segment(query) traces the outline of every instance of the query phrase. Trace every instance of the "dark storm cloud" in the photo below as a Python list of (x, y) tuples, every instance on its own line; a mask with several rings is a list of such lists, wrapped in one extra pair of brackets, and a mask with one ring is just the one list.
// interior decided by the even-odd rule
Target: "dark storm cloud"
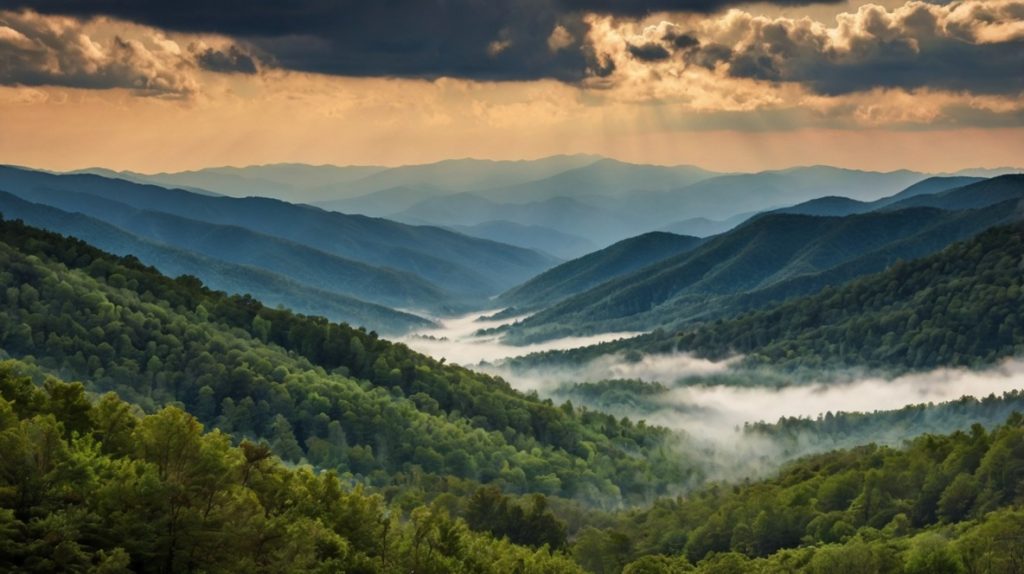
[(627, 49), (633, 57), (643, 61), (658, 61), (668, 59), (671, 54), (666, 48), (659, 44), (654, 42), (648, 42), (641, 45), (635, 45), (631, 44), (627, 45)]
[[(1014, 95), (1024, 91), (1024, 35), (1013, 26), (1024, 14), (1024, 0), (1013, 2), (972, 1), (969, 6), (910, 3), (890, 11), (880, 6), (866, 5), (854, 13), (840, 15), (837, 27), (828, 29), (807, 19), (765, 18), (746, 13), (732, 13), (721, 17), (722, 26), (710, 26), (703, 37), (677, 26), (668, 27), (659, 46), (670, 50), (688, 64), (713, 70), (722, 65), (722, 72), (732, 77), (801, 84), (818, 93), (833, 96), (879, 88), (928, 89), (998, 95)], [(640, 58), (630, 45), (626, 50), (634, 57)]]
[(188, 72), (190, 62), (181, 54), (157, 42), (117, 36), (101, 44), (96, 43), (71, 21), (53, 22), (42, 16), (28, 12), (0, 14), (0, 85), (52, 85), (91, 89), (127, 88), (140, 95), (167, 97), (186, 97), (197, 91), (197, 85)]
[[(26, 8), (45, 13), (85, 17), (104, 15), (174, 31), (218, 33), (244, 41), (279, 66), (291, 70), (355, 76), (454, 77), (502, 80), (549, 78), (572, 81), (609, 69), (605, 62), (582, 43), (588, 26), (582, 21), (582, 13), (591, 12), (630, 16), (665, 10), (708, 13), (740, 2), (736, 0), (299, 0), (253, 0), (245, 3), (237, 0), (16, 0), (6, 3), (11, 8)], [(558, 25), (571, 33), (571, 42), (553, 51), (547, 40)], [(209, 60), (214, 67), (234, 63), (212, 53)], [(807, 4), (807, 0), (775, 0), (782, 4)]]
[(254, 57), (246, 53), (236, 46), (232, 46), (225, 51), (208, 48), (197, 53), (196, 58), (198, 65), (204, 69), (215, 72), (228, 73), (255, 74), (259, 71)]
[[(658, 12), (680, 12), (704, 14), (710, 14), (731, 6), (748, 3), (734, 0), (561, 0), (562, 9), (602, 13), (623, 16), (639, 17)], [(767, 3), (782, 6), (800, 6), (814, 3), (823, 4), (838, 4), (844, 0), (819, 0), (815, 2), (804, 0), (771, 0)]]
[(696, 65), (709, 69), (713, 69), (721, 62), (729, 62), (733, 54), (731, 48), (722, 44), (710, 43), (697, 50), (689, 50), (686, 54), (685, 58), (687, 62)]
[[(353, 76), (456, 77), (511, 80), (548, 77), (571, 81), (581, 79), (587, 72), (589, 55), (581, 47), (586, 28), (579, 15), (562, 12), (553, 0), (459, 0), (437, 1), (411, 0), (300, 0), (285, 2), (277, 0), (180, 0), (175, 2), (147, 0), (23, 0), (12, 4), (44, 13), (84, 17), (104, 15), (174, 31), (223, 34), (246, 42), (265, 54), (279, 67), (293, 70)], [(571, 42), (562, 49), (551, 50), (547, 40), (559, 24), (573, 36)], [(493, 49), (498, 41), (504, 48)]]
[(683, 34), (672, 32), (670, 32), (665, 35), (663, 39), (671, 43), (676, 49), (686, 50), (700, 46), (700, 41), (695, 36), (687, 34)]
[[(252, 73), (264, 65), (291, 70), (350, 76), (457, 77), (481, 80), (525, 80), (551, 78), (574, 83), (593, 76), (614, 80), (617, 55), (598, 52), (586, 39), (589, 28), (583, 14), (592, 12), (630, 18), (661, 11), (711, 13), (742, 2), (733, 0), (420, 0), (178, 0), (12, 0), (4, 7), (80, 17), (109, 16), (172, 31), (226, 35), (246, 50), (199, 52), (197, 64), (213, 71)], [(718, 66), (734, 77), (801, 83), (822, 94), (842, 94), (879, 87), (944, 89), (1010, 95), (1024, 89), (1024, 44), (1018, 37), (994, 40), (973, 38), (975, 23), (1020, 18), (1024, 8), (1016, 3), (969, 0), (949, 5), (915, 3), (904, 6), (898, 19), (880, 6), (865, 6), (855, 15), (860, 25), (834, 31), (848, 43), (838, 47), (821, 26), (813, 26), (806, 20), (747, 20), (750, 39), (739, 43), (677, 29), (655, 42), (627, 43), (627, 56), (653, 66), (675, 55), (685, 64), (714, 69)], [(966, 18), (951, 16), (955, 7), (969, 4)], [(778, 5), (806, 4), (805, 0), (771, 0)]]
[(991, 94), (1015, 94), (1024, 90), (1024, 40), (1008, 35), (999, 41), (983, 42), (974, 26), (990, 24), (984, 19), (961, 20), (956, 14), (934, 6), (909, 6), (890, 13), (879, 7), (863, 8), (838, 30), (837, 38), (831, 38), (822, 30), (813, 28), (803, 21), (781, 20), (766, 23), (751, 19), (747, 24), (749, 37), (744, 47), (728, 54), (711, 44), (687, 56), (706, 65), (711, 62), (728, 61), (730, 76), (801, 83), (823, 95), (840, 95), (879, 87), (911, 89), (923, 88)]

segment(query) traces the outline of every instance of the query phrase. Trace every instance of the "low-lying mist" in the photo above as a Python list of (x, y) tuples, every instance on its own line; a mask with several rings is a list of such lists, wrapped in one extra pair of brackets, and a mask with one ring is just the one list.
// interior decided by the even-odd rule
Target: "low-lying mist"
[(476, 368), (482, 362), (493, 363), (509, 357), (552, 350), (562, 350), (586, 346), (622, 338), (632, 337), (641, 334), (634, 332), (608, 333), (586, 337), (571, 337), (523, 346), (514, 346), (502, 342), (499, 335), (477, 336), (477, 331), (499, 327), (522, 317), (500, 320), (482, 320), (496, 311), (489, 311), (482, 314), (472, 314), (454, 317), (433, 319), (440, 327), (421, 330), (398, 339), (416, 351), (468, 367)]
[[(740, 370), (736, 365), (738, 358), (716, 362), (681, 353), (627, 358), (622, 355), (605, 355), (580, 366), (512, 369), (502, 363), (502, 359), (540, 351), (571, 348), (635, 335), (631, 333), (610, 333), (596, 336), (560, 339), (526, 347), (507, 346), (494, 336), (481, 337), (474, 334), (478, 329), (496, 326), (502, 322), (478, 321), (475, 315), (441, 321), (442, 327), (408, 337), (403, 341), (416, 350), (503, 377), (514, 386), (560, 402), (566, 401), (680, 431), (689, 438), (685, 455), (700, 461), (709, 478), (731, 479), (762, 474), (795, 457), (853, 444), (816, 436), (789, 437), (785, 440), (744, 430), (745, 423), (774, 422), (784, 417), (804, 417), (813, 419), (829, 412), (870, 412), (894, 410), (910, 405), (953, 401), (965, 396), (983, 397), (1024, 387), (1024, 360), (1010, 360), (988, 370), (944, 369), (889, 377), (851, 373), (823, 373), (818, 380), (794, 382), (779, 373)], [(593, 387), (578, 384), (622, 380), (661, 385), (636, 396), (624, 388), (595, 400)], [(909, 429), (880, 429), (856, 437), (863, 442), (898, 444), (909, 437)], [(934, 421), (927, 432), (950, 432), (970, 423)]]

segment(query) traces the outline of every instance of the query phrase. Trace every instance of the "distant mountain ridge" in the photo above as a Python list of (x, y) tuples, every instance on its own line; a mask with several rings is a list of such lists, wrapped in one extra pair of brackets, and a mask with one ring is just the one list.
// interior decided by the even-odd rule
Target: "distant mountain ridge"
[(77, 238), (118, 255), (132, 255), (169, 276), (193, 275), (198, 277), (209, 287), (231, 293), (249, 293), (271, 305), (287, 307), (304, 314), (318, 315), (360, 326), (366, 326), (384, 333), (403, 333), (412, 329), (430, 326), (431, 322), (420, 317), (363, 301), (327, 290), (312, 288), (293, 279), (258, 267), (234, 264), (140, 237), (109, 224), (81, 213), (71, 213), (49, 206), (29, 202), (0, 190), (0, 211), (6, 219), (21, 219), (27, 224)]
[[(775, 210), (780, 213), (832, 216), (840, 216), (868, 212), (892, 206), (897, 209), (901, 202), (917, 196), (933, 195), (984, 180), (986, 178), (961, 176), (935, 176), (921, 181), (910, 186), (898, 193), (870, 202), (860, 201), (846, 197), (829, 196), (815, 199), (789, 207)], [(902, 206), (909, 206), (913, 204), (907, 203)]]
[[(830, 195), (868, 202), (888, 196), (934, 175), (903, 170), (882, 173), (817, 165), (748, 173), (718, 173), (689, 165), (642, 165), (594, 155), (560, 155), (533, 160), (511, 161), (460, 159), (394, 167), (372, 166), (314, 166), (295, 164), (210, 168), (181, 173), (145, 174), (92, 170), (102, 175), (236, 197), (259, 196), (309, 203), (330, 211), (387, 218), (417, 225), (491, 227), (506, 221), (528, 227), (544, 227), (572, 235), (562, 243), (548, 241), (545, 251), (557, 254), (574, 253), (577, 236), (599, 248), (655, 229), (703, 237), (726, 231), (746, 219), (740, 215), (781, 208)], [(967, 169), (946, 176), (993, 176), (1015, 171), (1011, 168)], [(560, 221), (569, 227), (555, 226), (552, 221)], [(852, 204), (845, 209), (851, 212), (859, 210)]]
[(524, 225), (504, 220), (496, 220), (469, 226), (454, 225), (446, 227), (463, 234), (535, 250), (563, 259), (572, 259), (594, 251), (597, 247), (591, 242), (583, 238), (553, 228), (536, 225)]
[(45, 203), (54, 190), (70, 191), (124, 204), (140, 210), (156, 211), (212, 224), (235, 226), (298, 243), (339, 257), (413, 273), (451, 292), (470, 297), (487, 297), (523, 281), (557, 263), (555, 259), (530, 250), (467, 236), (435, 227), (411, 226), (387, 220), (333, 213), (313, 207), (264, 198), (209, 197), (185, 191), (145, 185), (91, 175), (54, 175), (13, 168), (0, 168), (0, 188), (29, 200)]

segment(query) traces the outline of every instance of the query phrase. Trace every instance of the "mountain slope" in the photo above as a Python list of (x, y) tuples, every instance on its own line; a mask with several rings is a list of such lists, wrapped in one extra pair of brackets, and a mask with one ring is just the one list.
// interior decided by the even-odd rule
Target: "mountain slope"
[(789, 366), (854, 365), (883, 368), (888, 367), (920, 368), (987, 364), (1024, 351), (1024, 276), (1020, 271), (1024, 261), (1024, 223), (997, 227), (931, 256), (898, 265), (843, 286), (730, 320), (696, 328), (680, 335), (678, 345), (706, 356), (721, 357), (737, 352), (748, 356), (748, 362)]
[[(960, 176), (948, 176), (944, 177), (931, 177), (914, 184), (896, 194), (870, 202), (860, 201), (844, 197), (831, 196), (818, 198), (790, 207), (774, 210), (779, 213), (785, 213), (828, 216), (841, 216), (867, 212), (883, 208), (917, 196), (937, 194), (982, 181), (984, 178)], [(907, 204), (906, 206), (919, 205), (917, 204)]]
[(505, 381), (437, 361), (349, 326), (266, 307), (251, 298), (231, 297), (206, 289), (193, 278), (169, 279), (134, 259), (113, 257), (83, 243), (10, 221), (0, 222), (0, 345), (9, 357), (30, 357), (37, 367), (81, 379), (91, 391), (113, 391), (150, 411), (172, 402), (185, 408), (205, 423), (240, 438), (264, 439), (283, 459), (350, 474), (351, 481), (384, 487), (401, 472), (409, 486), (441, 490), (441, 484), (494, 484), (512, 492), (543, 492), (612, 506), (666, 492), (670, 482), (693, 472), (668, 451), (674, 439), (663, 429), (623, 423), (611, 416), (567, 410), (512, 389)]
[(340, 257), (414, 273), (441, 287), (464, 295), (483, 296), (495, 294), (544, 270), (555, 263), (554, 259), (529, 250), (465, 236), (444, 229), (406, 225), (386, 220), (328, 212), (312, 207), (263, 198), (207, 197), (184, 191), (136, 184), (89, 175), (71, 175), (59, 176), (13, 168), (0, 168), (0, 188), (31, 201), (45, 203), (48, 193), (54, 190), (73, 191), (123, 203), (138, 209), (156, 211), (220, 225), (232, 225), (299, 243)]
[(712, 220), (707, 218), (699, 217), (686, 219), (668, 224), (661, 228), (660, 231), (703, 238), (729, 231), (757, 214), (756, 211), (738, 214), (723, 220)]
[[(296, 243), (251, 231), (242, 227), (210, 224), (158, 212), (137, 210), (124, 204), (79, 193), (52, 189), (45, 192), (44, 202), (66, 211), (82, 213), (108, 223), (137, 236), (225, 262), (264, 269), (311, 288), (392, 307), (413, 308), (436, 312), (447, 309), (452, 296), (414, 274), (376, 267), (328, 254)], [(202, 269), (195, 269), (188, 272), (202, 277)]]
[(547, 307), (563, 299), (590, 289), (609, 280), (625, 275), (656, 262), (694, 249), (701, 242), (698, 238), (661, 232), (653, 232), (622, 241), (603, 249), (552, 268), (527, 282), (504, 293), (496, 300), (502, 305), (524, 310)]
[(889, 210), (902, 209), (909, 207), (931, 207), (948, 210), (971, 209), (984, 207), (1011, 200), (1019, 200), (1024, 199), (1024, 173), (998, 176), (964, 186), (958, 187), (936, 194), (915, 196), (895, 202), (884, 207)]
[(546, 227), (584, 238), (598, 245), (606, 244), (630, 235), (637, 225), (628, 218), (628, 214), (619, 214), (590, 205), (575, 198), (561, 197), (520, 204), (499, 202), (469, 193), (427, 199), (391, 217), (401, 221), (445, 226), (462, 225), (471, 226), (497, 220), (509, 221), (520, 225)]
[(430, 198), (446, 195), (444, 191), (424, 186), (409, 185), (393, 187), (351, 198), (332, 199), (314, 202), (311, 204), (326, 210), (352, 214), (359, 214), (376, 217), (386, 217), (409, 208), (418, 203)]
[(667, 327), (686, 321), (703, 320), (800, 295), (868, 273), (879, 271), (899, 258), (920, 257), (1013, 217), (1013, 209), (999, 204), (984, 210), (955, 212), (924, 208), (853, 215), (841, 218), (780, 214), (762, 215), (732, 231), (710, 239), (694, 251), (668, 259), (565, 300), (521, 322), (509, 331), (510, 340), (521, 341), (592, 332)]
[[(599, 245), (607, 245), (626, 238), (699, 218), (727, 221), (713, 230), (723, 231), (742, 221), (740, 215), (790, 205), (825, 195), (841, 195), (870, 200), (893, 194), (922, 179), (925, 175), (912, 172), (877, 173), (818, 166), (751, 174), (714, 175), (703, 172), (696, 175), (686, 167), (637, 166), (605, 160), (543, 180), (508, 188), (475, 191), (466, 194), (442, 195), (425, 199), (392, 216), (402, 221), (440, 225), (473, 225), (492, 220), (506, 220), (525, 225), (556, 226), (559, 230), (586, 238)], [(667, 230), (693, 235), (703, 227), (698, 219), (693, 228), (673, 227)], [(672, 187), (673, 182), (689, 182), (698, 181)]]
[(1024, 465), (1024, 419), (1016, 413), (990, 431), (979, 425), (948, 435), (924, 435), (898, 448), (869, 445), (812, 456), (787, 465), (775, 477), (733, 485), (716, 484), (677, 499), (662, 501), (643, 511), (622, 512), (605, 530), (588, 532), (585, 566), (596, 572), (602, 563), (629, 563), (629, 572), (693, 572), (697, 574), (780, 572), (809, 574), (902, 572), (908, 574), (929, 574), (969, 572), (1006, 573), (1019, 570), (1024, 515), (1019, 506), (1019, 474)]
[(273, 306), (284, 306), (305, 314), (318, 315), (387, 333), (404, 333), (414, 328), (423, 328), (432, 324), (425, 319), (326, 290), (316, 289), (258, 267), (234, 264), (139, 237), (107, 223), (79, 213), (69, 213), (52, 207), (27, 202), (9, 194), (0, 192), (0, 212), (7, 218), (18, 218), (31, 225), (80, 239), (117, 255), (132, 256), (170, 276), (192, 275), (197, 277), (211, 288), (237, 294), (250, 294)]
[(467, 158), (446, 160), (427, 164), (394, 167), (353, 182), (346, 186), (345, 192), (350, 198), (396, 187), (426, 187), (452, 193), (468, 192), (510, 186), (542, 179), (566, 171), (582, 167), (600, 160), (599, 156), (580, 155), (557, 155), (535, 160), (507, 161), (484, 160)]

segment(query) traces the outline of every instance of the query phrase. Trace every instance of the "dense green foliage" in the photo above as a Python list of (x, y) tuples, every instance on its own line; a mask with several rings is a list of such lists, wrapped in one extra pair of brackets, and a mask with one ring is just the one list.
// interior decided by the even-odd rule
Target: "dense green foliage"
[(689, 331), (678, 337), (678, 346), (713, 358), (738, 353), (747, 355), (746, 362), (791, 366), (857, 365), (880, 368), (889, 367), (919, 368), (987, 364), (1024, 351), (1024, 315), (1020, 311), (1024, 296), (1024, 226), (1017, 224), (993, 229), (927, 258), (896, 264), (885, 271), (837, 288), (827, 288), (819, 294)]
[[(0, 570), (34, 572), (313, 571), (380, 572), (576, 572), (577, 565), (550, 550), (566, 546), (565, 527), (547, 511), (543, 496), (518, 504), (494, 489), (482, 488), (464, 501), (439, 496), (432, 504), (403, 509), (327, 473), (285, 468), (264, 444), (245, 442), (235, 448), (219, 430), (205, 435), (197, 420), (172, 406), (147, 416), (110, 394), (91, 401), (82, 385), (48, 379), (40, 388), (7, 363), (0, 368)], [(787, 466), (776, 478), (734, 486), (711, 485), (685, 498), (663, 499), (644, 511), (630, 511), (579, 530), (567, 547), (579, 565), (592, 572), (629, 573), (720, 572), (1014, 573), (1023, 565), (1024, 517), (1020, 477), (1024, 475), (1024, 417), (1016, 415), (989, 433), (980, 426), (947, 436), (925, 435), (899, 450), (873, 445), (811, 457)]]
[(968, 396), (950, 402), (907, 405), (895, 410), (864, 412), (828, 412), (813, 419), (804, 417), (785, 417), (773, 423), (761, 422), (744, 424), (744, 432), (752, 438), (762, 437), (771, 439), (776, 446), (782, 449), (784, 458), (791, 458), (794, 454), (843, 448), (872, 443), (901, 445), (906, 439), (926, 434), (943, 434), (967, 429), (976, 424), (991, 428), (999, 425), (1015, 412), (1024, 412), (1024, 391), (1014, 389), (999, 396), (991, 395), (980, 399)]
[(551, 393), (553, 398), (562, 401), (568, 401), (606, 412), (621, 414), (626, 413), (637, 414), (642, 417), (665, 408), (663, 398), (669, 390), (666, 386), (659, 383), (628, 379), (615, 379), (592, 382), (572, 383), (558, 387)]
[(817, 376), (822, 368), (865, 367), (887, 372), (948, 366), (982, 366), (1024, 352), (1024, 315), (1020, 311), (1024, 295), (1021, 267), (1024, 256), (1024, 228), (1020, 223), (994, 228), (933, 255), (908, 262), (898, 262), (886, 270), (837, 287), (827, 287), (818, 293), (728, 319), (717, 320), (679, 332), (660, 330), (644, 335), (568, 351), (552, 351), (525, 356), (508, 362), (513, 368), (526, 369), (544, 365), (579, 365), (609, 353), (622, 353), (626, 359), (639, 359), (643, 353), (690, 352), (715, 359), (744, 354), (744, 365), (779, 367)]
[(1024, 514), (1018, 507), (1024, 500), (1020, 479), (1024, 474), (1024, 418), (1014, 414), (1006, 424), (988, 433), (978, 424), (969, 431), (945, 436), (925, 435), (901, 450), (871, 445), (814, 456), (789, 465), (776, 478), (742, 485), (712, 485), (686, 498), (660, 501), (647, 510), (624, 514), (613, 528), (586, 531), (575, 540), (577, 557), (601, 556), (600, 562), (580, 561), (594, 572), (618, 572), (622, 565), (635, 561), (625, 572), (684, 572), (692, 562), (699, 572), (882, 572), (905, 573), (1019, 572), (1024, 528)]
[(41, 367), (84, 381), (91, 390), (115, 392), (149, 411), (166, 404), (180, 404), (202, 422), (235, 436), (267, 440), (286, 461), (306, 460), (321, 468), (334, 468), (413, 499), (427, 492), (471, 489), (467, 481), (500, 485), (507, 491), (555, 494), (605, 506), (649, 500), (692, 472), (664, 448), (673, 438), (667, 431), (593, 412), (562, 408), (517, 392), (501, 380), (442, 363), (352, 327), (265, 307), (249, 297), (231, 297), (204, 288), (193, 278), (169, 279), (129, 258), (116, 258), (74, 240), (5, 220), (0, 226), (0, 344), (9, 355), (33, 358)]
[(571, 335), (667, 328), (733, 316), (747, 310), (762, 308), (796, 297), (811, 294), (871, 273), (880, 272), (896, 262), (927, 256), (990, 227), (1014, 221), (1017, 200), (1024, 195), (1024, 178), (1006, 177), (976, 183), (947, 193), (984, 195), (984, 190), (997, 186), (1001, 192), (992, 196), (1006, 201), (969, 205), (960, 210), (925, 207), (878, 211), (841, 217), (825, 217), (779, 213), (757, 216), (735, 229), (704, 241), (699, 247), (609, 281), (557, 303), (509, 327), (506, 339), (512, 342), (529, 342)]
[[(29, 378), (16, 376), (10, 363), (0, 366), (0, 570), (6, 572), (82, 572), (110, 574), (134, 572), (350, 572), (421, 572), (566, 573), (579, 571), (570, 559), (545, 547), (530, 549), (473, 531), (439, 504), (415, 507), (407, 515), (359, 487), (353, 489), (332, 472), (316, 474), (310, 468), (286, 469), (265, 445), (246, 442), (232, 448), (229, 437), (217, 431), (204, 434), (200, 422), (173, 406), (145, 417), (110, 393), (92, 403), (81, 385), (49, 379), (40, 390)], [(559, 525), (542, 509), (529, 515), (528, 524)]]

